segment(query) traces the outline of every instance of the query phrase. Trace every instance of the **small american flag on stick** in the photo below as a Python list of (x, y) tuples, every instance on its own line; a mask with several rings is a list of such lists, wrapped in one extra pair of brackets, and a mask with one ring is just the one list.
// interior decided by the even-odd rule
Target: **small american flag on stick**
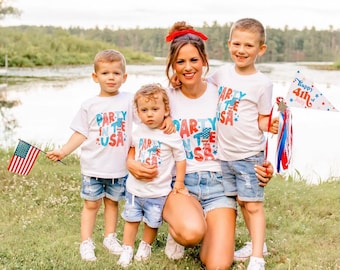
[(8, 171), (22, 175), (27, 175), (31, 170), (41, 150), (36, 147), (35, 147), (24, 141), (19, 139), (19, 142), (12, 157), (8, 166)]

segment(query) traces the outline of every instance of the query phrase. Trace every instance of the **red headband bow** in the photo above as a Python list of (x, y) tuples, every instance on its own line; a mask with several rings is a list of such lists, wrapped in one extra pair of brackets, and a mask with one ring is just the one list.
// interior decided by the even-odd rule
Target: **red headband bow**
[(190, 29), (185, 29), (187, 30), (182, 30), (176, 31), (172, 33), (167, 36), (166, 37), (166, 42), (170, 42), (174, 40), (177, 36), (178, 37), (188, 34), (192, 34), (195, 35), (199, 37), (203, 40), (208, 40), (208, 37), (203, 34), (203, 33), (195, 31), (196, 30)]

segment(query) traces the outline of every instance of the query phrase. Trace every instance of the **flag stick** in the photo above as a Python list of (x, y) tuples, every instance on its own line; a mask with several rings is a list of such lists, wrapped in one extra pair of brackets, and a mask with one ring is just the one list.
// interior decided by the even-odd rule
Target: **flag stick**
[[(33, 147), (37, 148), (37, 149), (45, 154), (48, 154), (46, 152), (42, 150), (37, 147), (32, 145)], [(31, 145), (31, 144), (21, 139), (18, 140), (26, 143), (30, 145)], [(60, 160), (57, 161), (65, 165), (67, 164)]]

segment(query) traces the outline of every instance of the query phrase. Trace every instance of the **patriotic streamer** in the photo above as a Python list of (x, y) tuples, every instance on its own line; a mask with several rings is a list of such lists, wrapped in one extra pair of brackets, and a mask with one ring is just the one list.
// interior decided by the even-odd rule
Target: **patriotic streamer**
[(292, 124), (292, 116), (291, 112), (288, 108), (283, 99), (284, 98), (277, 98), (278, 107), (279, 115), (279, 123), (278, 138), (276, 156), (277, 164), (276, 162), (277, 168), (277, 172), (279, 173), (283, 170), (287, 170), (290, 164), (292, 156), (293, 131)]
[[(312, 109), (335, 112), (339, 112), (318, 89), (314, 85), (311, 81), (307, 80), (303, 74), (298, 70), (293, 81), (292, 82), (288, 91), (285, 100), (282, 96), (277, 98), (276, 103), (278, 105), (279, 117), (279, 125), (277, 146), (276, 155), (276, 160), (277, 172), (279, 173), (283, 170), (287, 170), (291, 162), (292, 156), (293, 131), (292, 124), (292, 114), (289, 107), (294, 107), (308, 109)], [(273, 107), (270, 114), (268, 126), (268, 131), (270, 126), (273, 111)], [(267, 141), (265, 156), (267, 159), (268, 145), (268, 138)]]

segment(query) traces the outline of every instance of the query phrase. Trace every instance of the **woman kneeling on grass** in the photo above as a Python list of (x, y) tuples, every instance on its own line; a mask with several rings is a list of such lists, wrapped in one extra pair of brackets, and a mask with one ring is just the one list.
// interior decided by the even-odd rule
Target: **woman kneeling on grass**
[[(174, 71), (181, 84), (179, 90), (171, 87), (167, 90), (170, 100), (171, 116), (178, 132), (180, 133), (186, 153), (187, 161), (185, 180), (185, 185), (191, 195), (171, 192), (168, 197), (163, 210), (163, 217), (169, 226), (169, 233), (165, 251), (166, 255), (172, 259), (180, 259), (184, 254), (184, 246), (191, 247), (201, 243), (200, 258), (206, 269), (230, 269), (233, 262), (236, 220), (236, 197), (226, 197), (222, 183), (222, 178), (220, 162), (217, 158), (216, 123), (216, 109), (218, 98), (217, 87), (203, 79), (203, 67), (208, 73), (209, 67), (204, 41), (208, 38), (201, 33), (196, 31), (184, 22), (177, 22), (170, 30), (166, 40), (171, 42), (167, 62), (166, 73), (170, 83), (173, 75), (170, 70)], [(132, 159), (128, 159), (127, 164), (129, 171), (138, 179), (150, 179), (157, 175), (157, 171), (154, 167), (143, 164)], [(273, 167), (268, 161), (261, 166), (255, 167), (261, 185), (266, 185), (273, 172)]]

